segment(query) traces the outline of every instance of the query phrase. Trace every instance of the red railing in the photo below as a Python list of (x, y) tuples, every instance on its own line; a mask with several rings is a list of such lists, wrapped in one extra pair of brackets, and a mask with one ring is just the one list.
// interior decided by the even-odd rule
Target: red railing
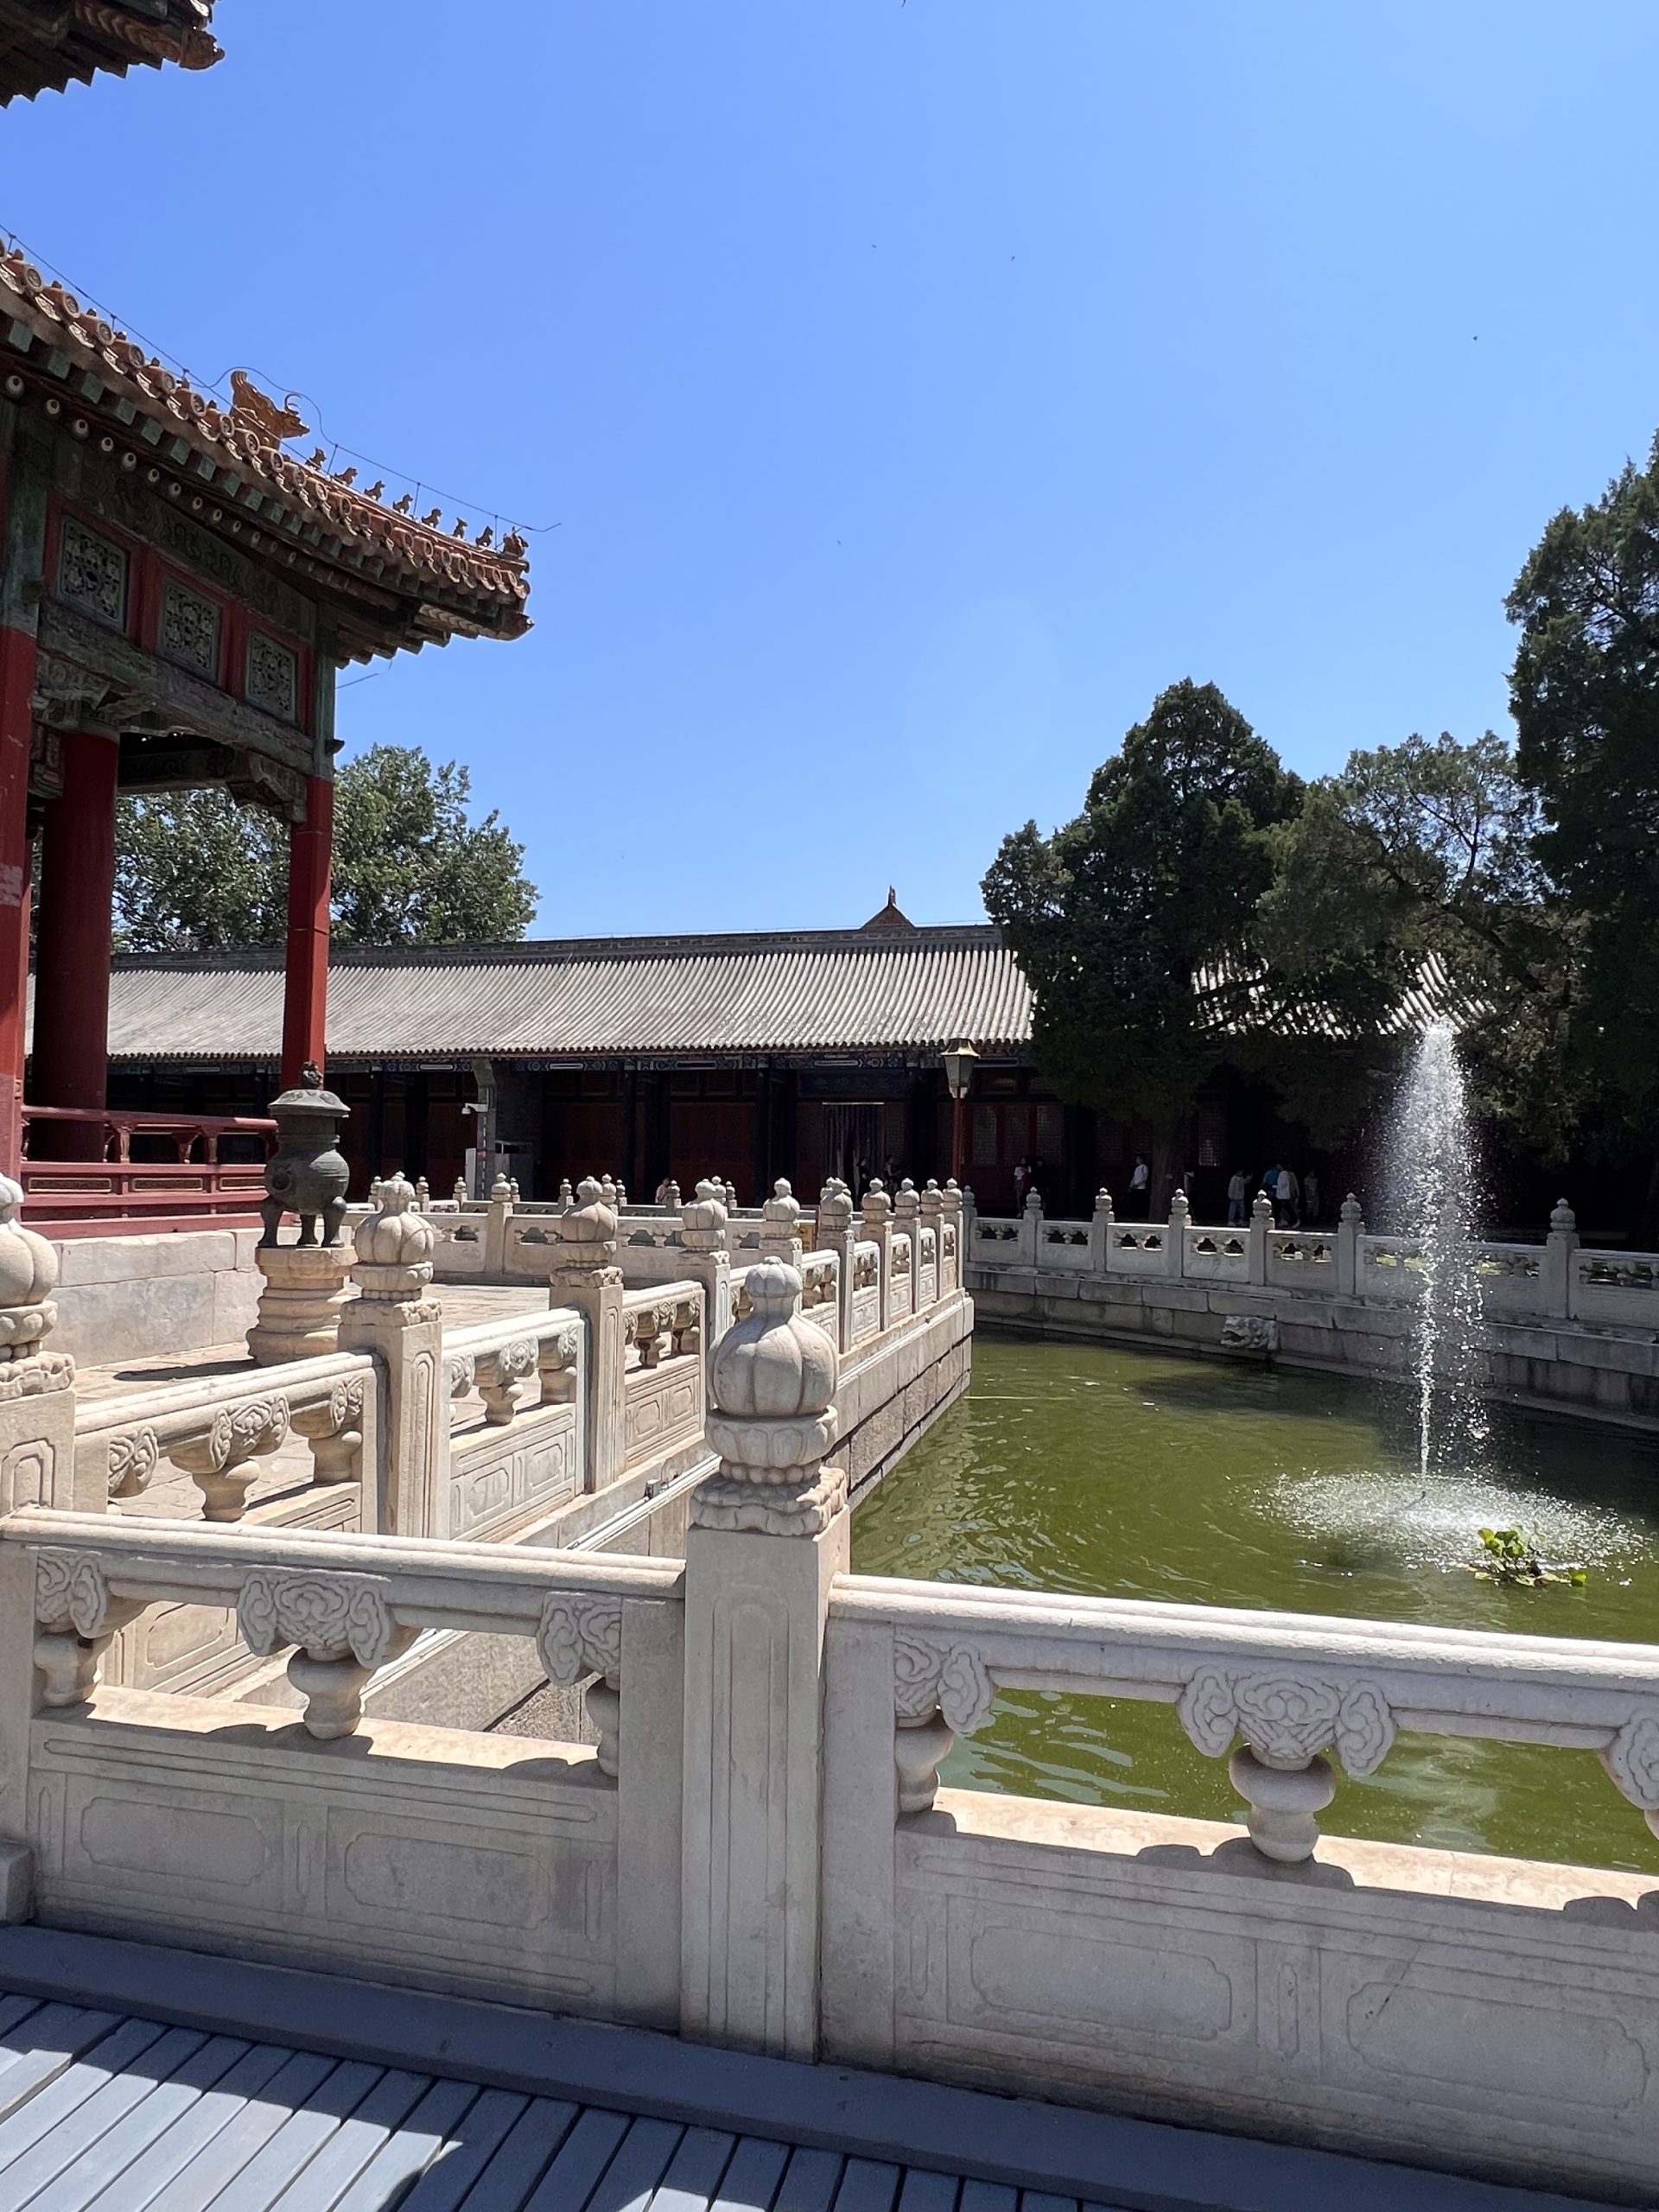
[[(39, 1230), (68, 1235), (133, 1233), (200, 1226), (205, 1220), (254, 1222), (264, 1192), (264, 1164), (274, 1146), (277, 1125), (267, 1118), (172, 1115), (112, 1109), (98, 1112), (28, 1104), (22, 1109), (23, 1155), (19, 1176), (26, 1195), (25, 1221)], [(41, 1144), (79, 1157), (34, 1158), (31, 1154)], [(228, 1141), (233, 1156), (222, 1156)]]

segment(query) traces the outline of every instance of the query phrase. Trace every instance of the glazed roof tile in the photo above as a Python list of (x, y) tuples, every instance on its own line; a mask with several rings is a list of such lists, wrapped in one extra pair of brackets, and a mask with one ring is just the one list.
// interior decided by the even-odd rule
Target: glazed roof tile
[(0, 251), (0, 342), (41, 380), (51, 380), (60, 411), (73, 427), (75, 404), (111, 416), (133, 438), (135, 420), (154, 428), (136, 434), (145, 461), (187, 476), (193, 501), (211, 487), (219, 517), (232, 516), (242, 545), (297, 565), (331, 567), (372, 582), (382, 592), (409, 594), (420, 606), (416, 626), (433, 638), (454, 633), (516, 636), (527, 628), (528, 575), (522, 539), (510, 535), (500, 547), (469, 542), (404, 514), (284, 451), (283, 438), (307, 435), (304, 425), (237, 373), (237, 399), (230, 409), (196, 390), (13, 251)]
[[(861, 931), (554, 941), (463, 948), (334, 949), (327, 1043), (331, 1059), (615, 1057), (938, 1050), (966, 1034), (983, 1051), (1017, 1049), (1030, 1033), (1030, 995), (1023, 976), (992, 928), (979, 925), (873, 937)], [(213, 1062), (274, 1059), (280, 1042), (283, 979), (279, 953), (133, 957), (118, 959), (112, 978), (109, 1044), (113, 1058)]]

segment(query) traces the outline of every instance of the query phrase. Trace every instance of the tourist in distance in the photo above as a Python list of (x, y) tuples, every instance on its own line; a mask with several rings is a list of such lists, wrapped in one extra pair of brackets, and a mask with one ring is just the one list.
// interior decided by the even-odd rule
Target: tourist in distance
[(1302, 1218), (1308, 1225), (1316, 1225), (1319, 1217), (1320, 1207), (1319, 1180), (1316, 1171), (1310, 1169), (1302, 1179)]
[(1294, 1228), (1299, 1225), (1300, 1215), (1300, 1185), (1294, 1171), (1281, 1164), (1275, 1171), (1273, 1192), (1274, 1218), (1279, 1228)]
[(1131, 1217), (1147, 1218), (1148, 1214), (1150, 1184), (1149, 1166), (1143, 1154), (1137, 1154), (1130, 1179), (1128, 1212)]
[(1248, 1221), (1247, 1179), (1243, 1171), (1236, 1169), (1230, 1179), (1227, 1189), (1227, 1225), (1231, 1226), (1244, 1226)]
[(1032, 1179), (1032, 1170), (1028, 1160), (1022, 1156), (1014, 1167), (1013, 1179), (1016, 1212), (1023, 1207), (1026, 1194)]

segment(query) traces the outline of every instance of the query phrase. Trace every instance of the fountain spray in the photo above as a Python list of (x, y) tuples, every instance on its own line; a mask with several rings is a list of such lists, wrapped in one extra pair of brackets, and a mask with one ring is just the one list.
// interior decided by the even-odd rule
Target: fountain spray
[(1415, 1307), (1414, 1351), (1417, 1386), (1420, 1475), (1425, 1483), (1437, 1467), (1476, 1473), (1482, 1466), (1488, 1434), (1478, 1344), (1483, 1304), (1471, 1239), (1477, 1235), (1481, 1188), (1465, 1089), (1452, 1027), (1444, 1021), (1430, 1024), (1420, 1039), (1402, 1085), (1390, 1154), (1389, 1179), (1392, 1211), (1408, 1244), (1409, 1262), (1421, 1271), (1421, 1293)]

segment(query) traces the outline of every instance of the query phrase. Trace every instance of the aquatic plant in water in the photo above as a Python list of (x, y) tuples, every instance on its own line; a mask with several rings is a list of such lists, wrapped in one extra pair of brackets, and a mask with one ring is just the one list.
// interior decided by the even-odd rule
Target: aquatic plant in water
[(1478, 1471), (1484, 1461), (1487, 1430), (1478, 1339), (1483, 1312), (1474, 1248), (1480, 1197), (1479, 1177), (1466, 1094), (1452, 1027), (1439, 1021), (1424, 1030), (1399, 1094), (1388, 1173), (1390, 1211), (1405, 1244), (1405, 1258), (1421, 1274), (1421, 1287), (1414, 1309), (1414, 1361), (1416, 1378), (1420, 1476), (1425, 1484), (1437, 1465)]
[(1580, 1588), (1587, 1585), (1587, 1570), (1579, 1562), (1547, 1562), (1540, 1559), (1536, 1541), (1521, 1527), (1499, 1529), (1483, 1528), (1478, 1533), (1484, 1556), (1478, 1561), (1466, 1563), (1467, 1571), (1482, 1579), (1506, 1584), (1535, 1586), (1548, 1584), (1563, 1584)]

